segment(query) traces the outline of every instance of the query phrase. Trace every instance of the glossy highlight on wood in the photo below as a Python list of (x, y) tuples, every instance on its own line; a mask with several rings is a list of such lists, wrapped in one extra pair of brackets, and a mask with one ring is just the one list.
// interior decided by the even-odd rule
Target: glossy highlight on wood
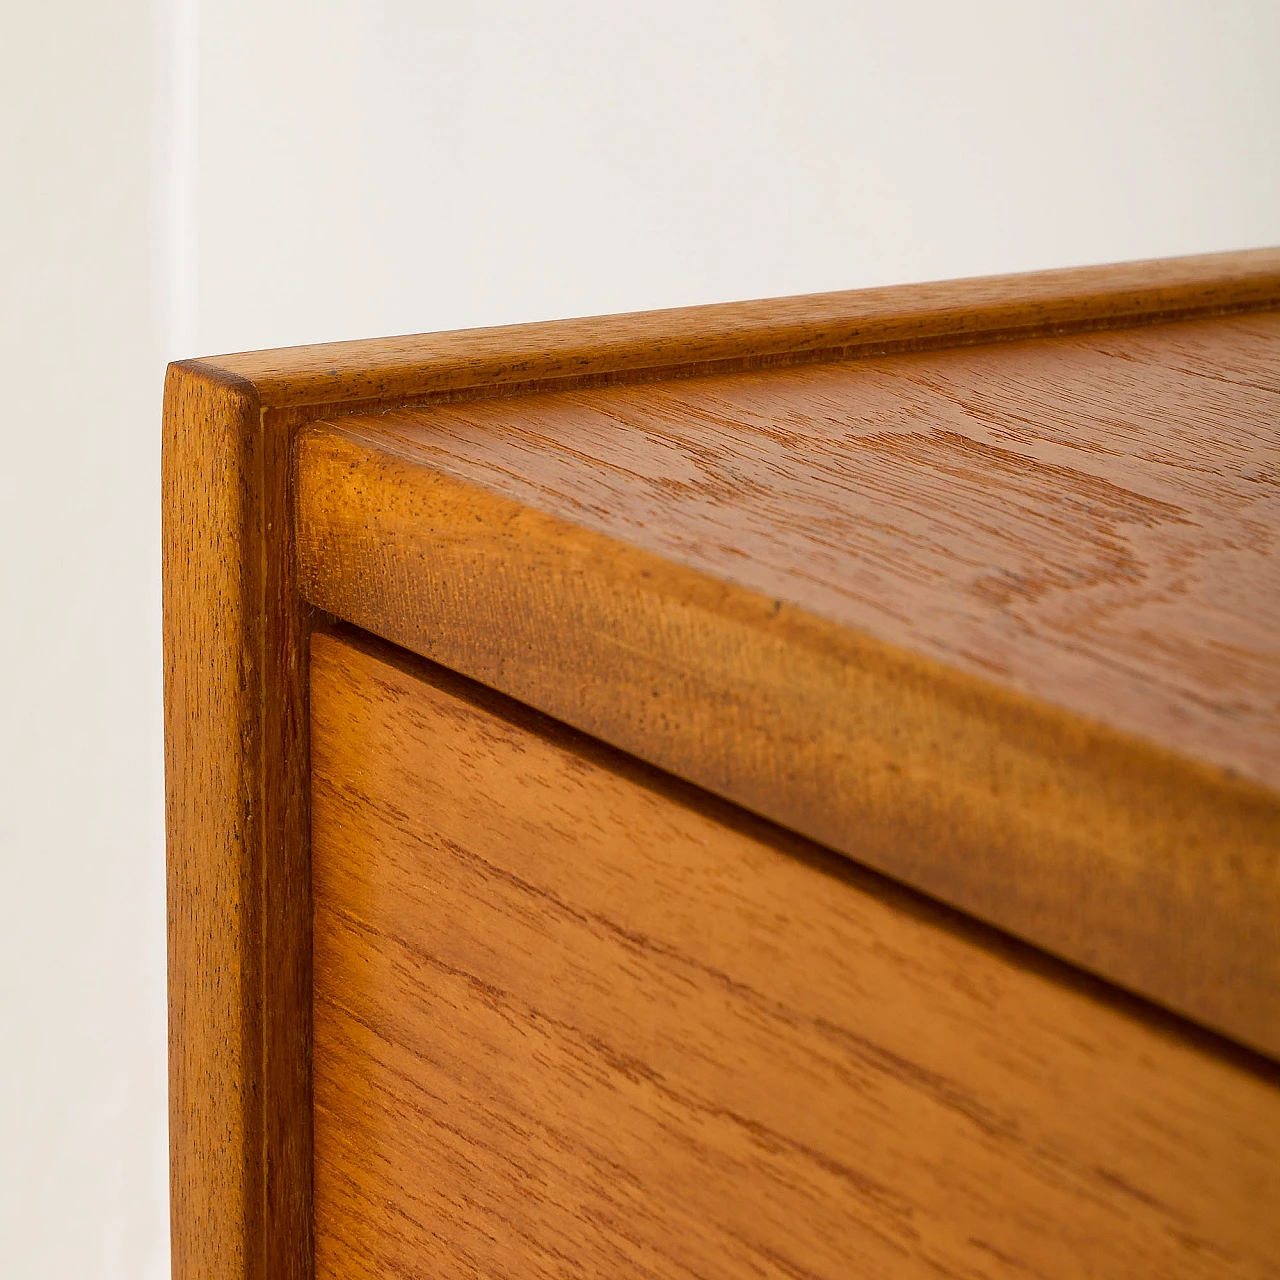
[(1280, 1054), (1280, 312), (638, 385), (498, 398), (346, 418), (308, 428), (299, 440), (299, 549), (303, 592), (325, 609), (500, 690), (1250, 1044)]
[(1280, 1091), (1272, 1080), (1165, 1023), (1064, 980), (1068, 975), (809, 846), (447, 673), (356, 637), (315, 636), (311, 670), (315, 956), (317, 1277), (342, 1277), (738, 1276), (1267, 1277), (1280, 1265)]

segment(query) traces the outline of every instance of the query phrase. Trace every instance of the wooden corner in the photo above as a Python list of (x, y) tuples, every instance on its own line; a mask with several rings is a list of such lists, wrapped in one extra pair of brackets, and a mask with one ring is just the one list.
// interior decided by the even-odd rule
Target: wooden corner
[(311, 945), (306, 674), (310, 614), (297, 589), (292, 485), (294, 440), (299, 427), (316, 419), (429, 403), (433, 400), (834, 358), (1259, 308), (1280, 303), (1280, 249), (1249, 253), (837, 294), (231, 356), (171, 365), (166, 382), (162, 465), (173, 1273), (176, 1280), (305, 1280), (313, 1276), (311, 1190)]

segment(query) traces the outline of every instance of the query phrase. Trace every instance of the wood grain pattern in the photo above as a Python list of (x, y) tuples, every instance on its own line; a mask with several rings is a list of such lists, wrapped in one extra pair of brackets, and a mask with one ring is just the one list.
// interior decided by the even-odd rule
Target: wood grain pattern
[(485, 400), (315, 424), (299, 439), (299, 549), (303, 590), (319, 605), (1268, 1052), (1280, 1053), (1280, 314), (1266, 314), (661, 383)]
[(440, 671), (342, 638), (315, 636), (312, 653), (317, 1276), (679, 1276), (1256, 1277), (1280, 1275), (1280, 1084), (1274, 1071), (1074, 984), (1054, 967), (834, 859)]
[(310, 1086), (307, 980), (309, 962), (305, 680), (308, 610), (294, 583), (291, 456), (296, 432), (311, 420), (449, 400), (810, 361), (840, 355), (981, 341), (1019, 334), (1133, 324), (1160, 317), (1254, 310), (1280, 302), (1280, 250), (1266, 251), (578, 321), (234, 355), (171, 365), (166, 385), (164, 435), (165, 698), (169, 908), (172, 1241), (176, 1280), (310, 1275), (310, 1110), (298, 1103)]
[(348, 432), (367, 432), (434, 469), (851, 628), (1280, 789), (1280, 311), (1249, 316), (693, 380), (474, 402), (343, 420)]

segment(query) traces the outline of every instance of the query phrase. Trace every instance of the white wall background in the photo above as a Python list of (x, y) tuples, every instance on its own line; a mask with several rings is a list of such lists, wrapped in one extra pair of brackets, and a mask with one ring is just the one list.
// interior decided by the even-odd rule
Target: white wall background
[(0, 1273), (7, 1277), (158, 1277), (167, 1274), (163, 876), (158, 545), (158, 413), (164, 359), (202, 352), (1280, 243), (1280, 5), (1268, 0), (881, 3), (877, 0), (578, 0), (309, 0), (0, 0), (0, 985)]

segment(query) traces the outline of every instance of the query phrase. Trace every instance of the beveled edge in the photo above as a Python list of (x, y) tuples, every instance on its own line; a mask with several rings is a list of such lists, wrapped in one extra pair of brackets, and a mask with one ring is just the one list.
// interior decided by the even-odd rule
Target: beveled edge
[(1123, 325), (1260, 308), (1280, 304), (1280, 247), (758, 300), (595, 317), (306, 346), (218, 356), (201, 362), (252, 383), (265, 406), (286, 407), (507, 387), (547, 381), (578, 385), (594, 375), (655, 377), (679, 368), (706, 373), (775, 360), (842, 358), (862, 352), (906, 349), (1029, 336), (1106, 325)]

